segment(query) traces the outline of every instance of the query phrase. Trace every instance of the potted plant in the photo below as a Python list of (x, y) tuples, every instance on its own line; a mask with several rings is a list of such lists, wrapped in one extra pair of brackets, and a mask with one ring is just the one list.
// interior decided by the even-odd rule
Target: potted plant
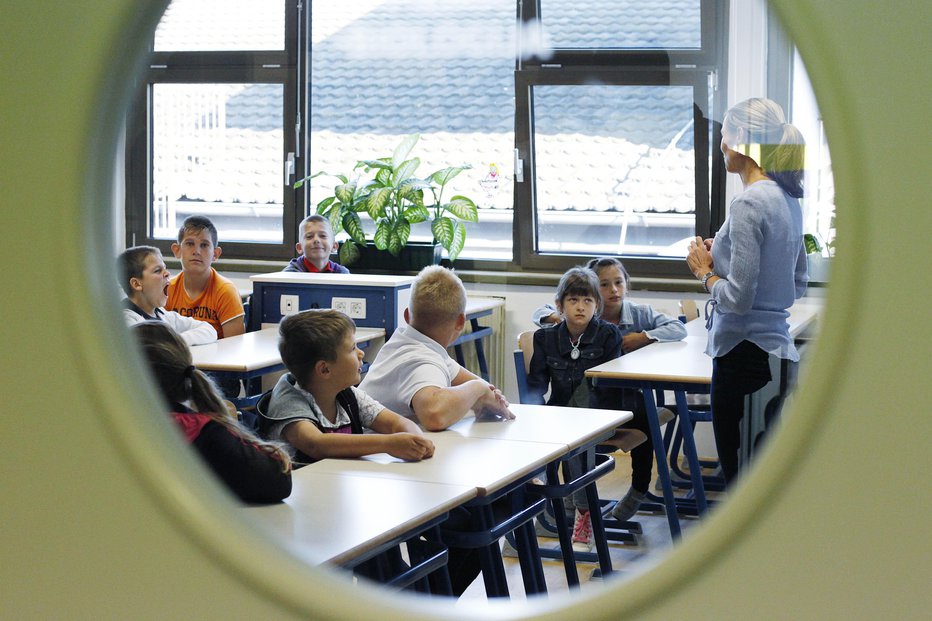
[(445, 202), (443, 194), (446, 186), (452, 179), (471, 166), (463, 165), (443, 168), (425, 177), (415, 175), (421, 163), (420, 157), (408, 157), (419, 139), (420, 134), (412, 134), (404, 138), (390, 157), (359, 160), (349, 175), (334, 175), (321, 171), (296, 182), (294, 187), (298, 188), (310, 179), (323, 175), (335, 176), (341, 183), (335, 186), (333, 195), (322, 200), (317, 206), (317, 213), (329, 218), (335, 235), (345, 230), (351, 239), (340, 245), (339, 262), (348, 265), (352, 264), (360, 257), (360, 249), (366, 245), (367, 239), (359, 214), (365, 211), (376, 225), (372, 241), (377, 249), (387, 251), (397, 257), (408, 243), (412, 225), (429, 221), (434, 242), (446, 250), (451, 261), (458, 257), (464, 246), (466, 235), (465, 222), (478, 222), (478, 211), (474, 200), (461, 195), (454, 195)]

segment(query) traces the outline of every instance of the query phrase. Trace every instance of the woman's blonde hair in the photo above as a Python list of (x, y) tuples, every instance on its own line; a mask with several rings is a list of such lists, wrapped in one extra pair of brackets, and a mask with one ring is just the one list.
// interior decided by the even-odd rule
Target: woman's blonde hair
[(805, 141), (801, 133), (794, 125), (787, 123), (783, 110), (779, 104), (767, 98), (751, 98), (736, 104), (726, 112), (723, 122), (723, 132), (736, 133), (738, 129), (744, 130), (746, 137), (741, 143), (754, 147), (754, 152), (748, 151), (743, 154), (754, 159), (768, 177), (775, 181), (787, 194), (799, 199), (804, 195), (803, 180), (805, 161)]
[(260, 439), (227, 414), (225, 403), (217, 387), (209, 377), (193, 366), (191, 354), (187, 345), (169, 325), (158, 321), (144, 321), (130, 327), (139, 343), (160, 390), (169, 403), (187, 404), (195, 411), (204, 414), (237, 436), (255, 445), (261, 450), (281, 461), (283, 473), (291, 470), (289, 455), (282, 444), (269, 442)]

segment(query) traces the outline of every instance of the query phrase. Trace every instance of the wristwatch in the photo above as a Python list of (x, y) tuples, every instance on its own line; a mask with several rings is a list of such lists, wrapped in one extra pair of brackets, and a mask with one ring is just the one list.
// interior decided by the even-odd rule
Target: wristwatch
[(715, 274), (714, 270), (711, 270), (704, 275), (703, 275), (700, 281), (702, 286), (708, 294), (710, 291), (708, 287), (708, 280), (713, 277), (717, 277), (717, 274)]

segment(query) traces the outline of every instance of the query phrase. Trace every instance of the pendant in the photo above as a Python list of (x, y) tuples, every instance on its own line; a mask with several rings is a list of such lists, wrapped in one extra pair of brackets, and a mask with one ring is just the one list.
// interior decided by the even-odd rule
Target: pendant
[(570, 353), (570, 356), (572, 360), (576, 360), (579, 358), (580, 354), (579, 350), (577, 346), (573, 346), (573, 347)]

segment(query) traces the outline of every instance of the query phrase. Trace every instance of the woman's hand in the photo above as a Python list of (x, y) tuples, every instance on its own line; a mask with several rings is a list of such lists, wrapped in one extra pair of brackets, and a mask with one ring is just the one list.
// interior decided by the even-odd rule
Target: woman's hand
[(686, 258), (687, 264), (696, 278), (700, 278), (713, 269), (713, 260), (710, 251), (712, 244), (712, 240), (704, 240), (698, 236), (689, 242), (687, 258)]

